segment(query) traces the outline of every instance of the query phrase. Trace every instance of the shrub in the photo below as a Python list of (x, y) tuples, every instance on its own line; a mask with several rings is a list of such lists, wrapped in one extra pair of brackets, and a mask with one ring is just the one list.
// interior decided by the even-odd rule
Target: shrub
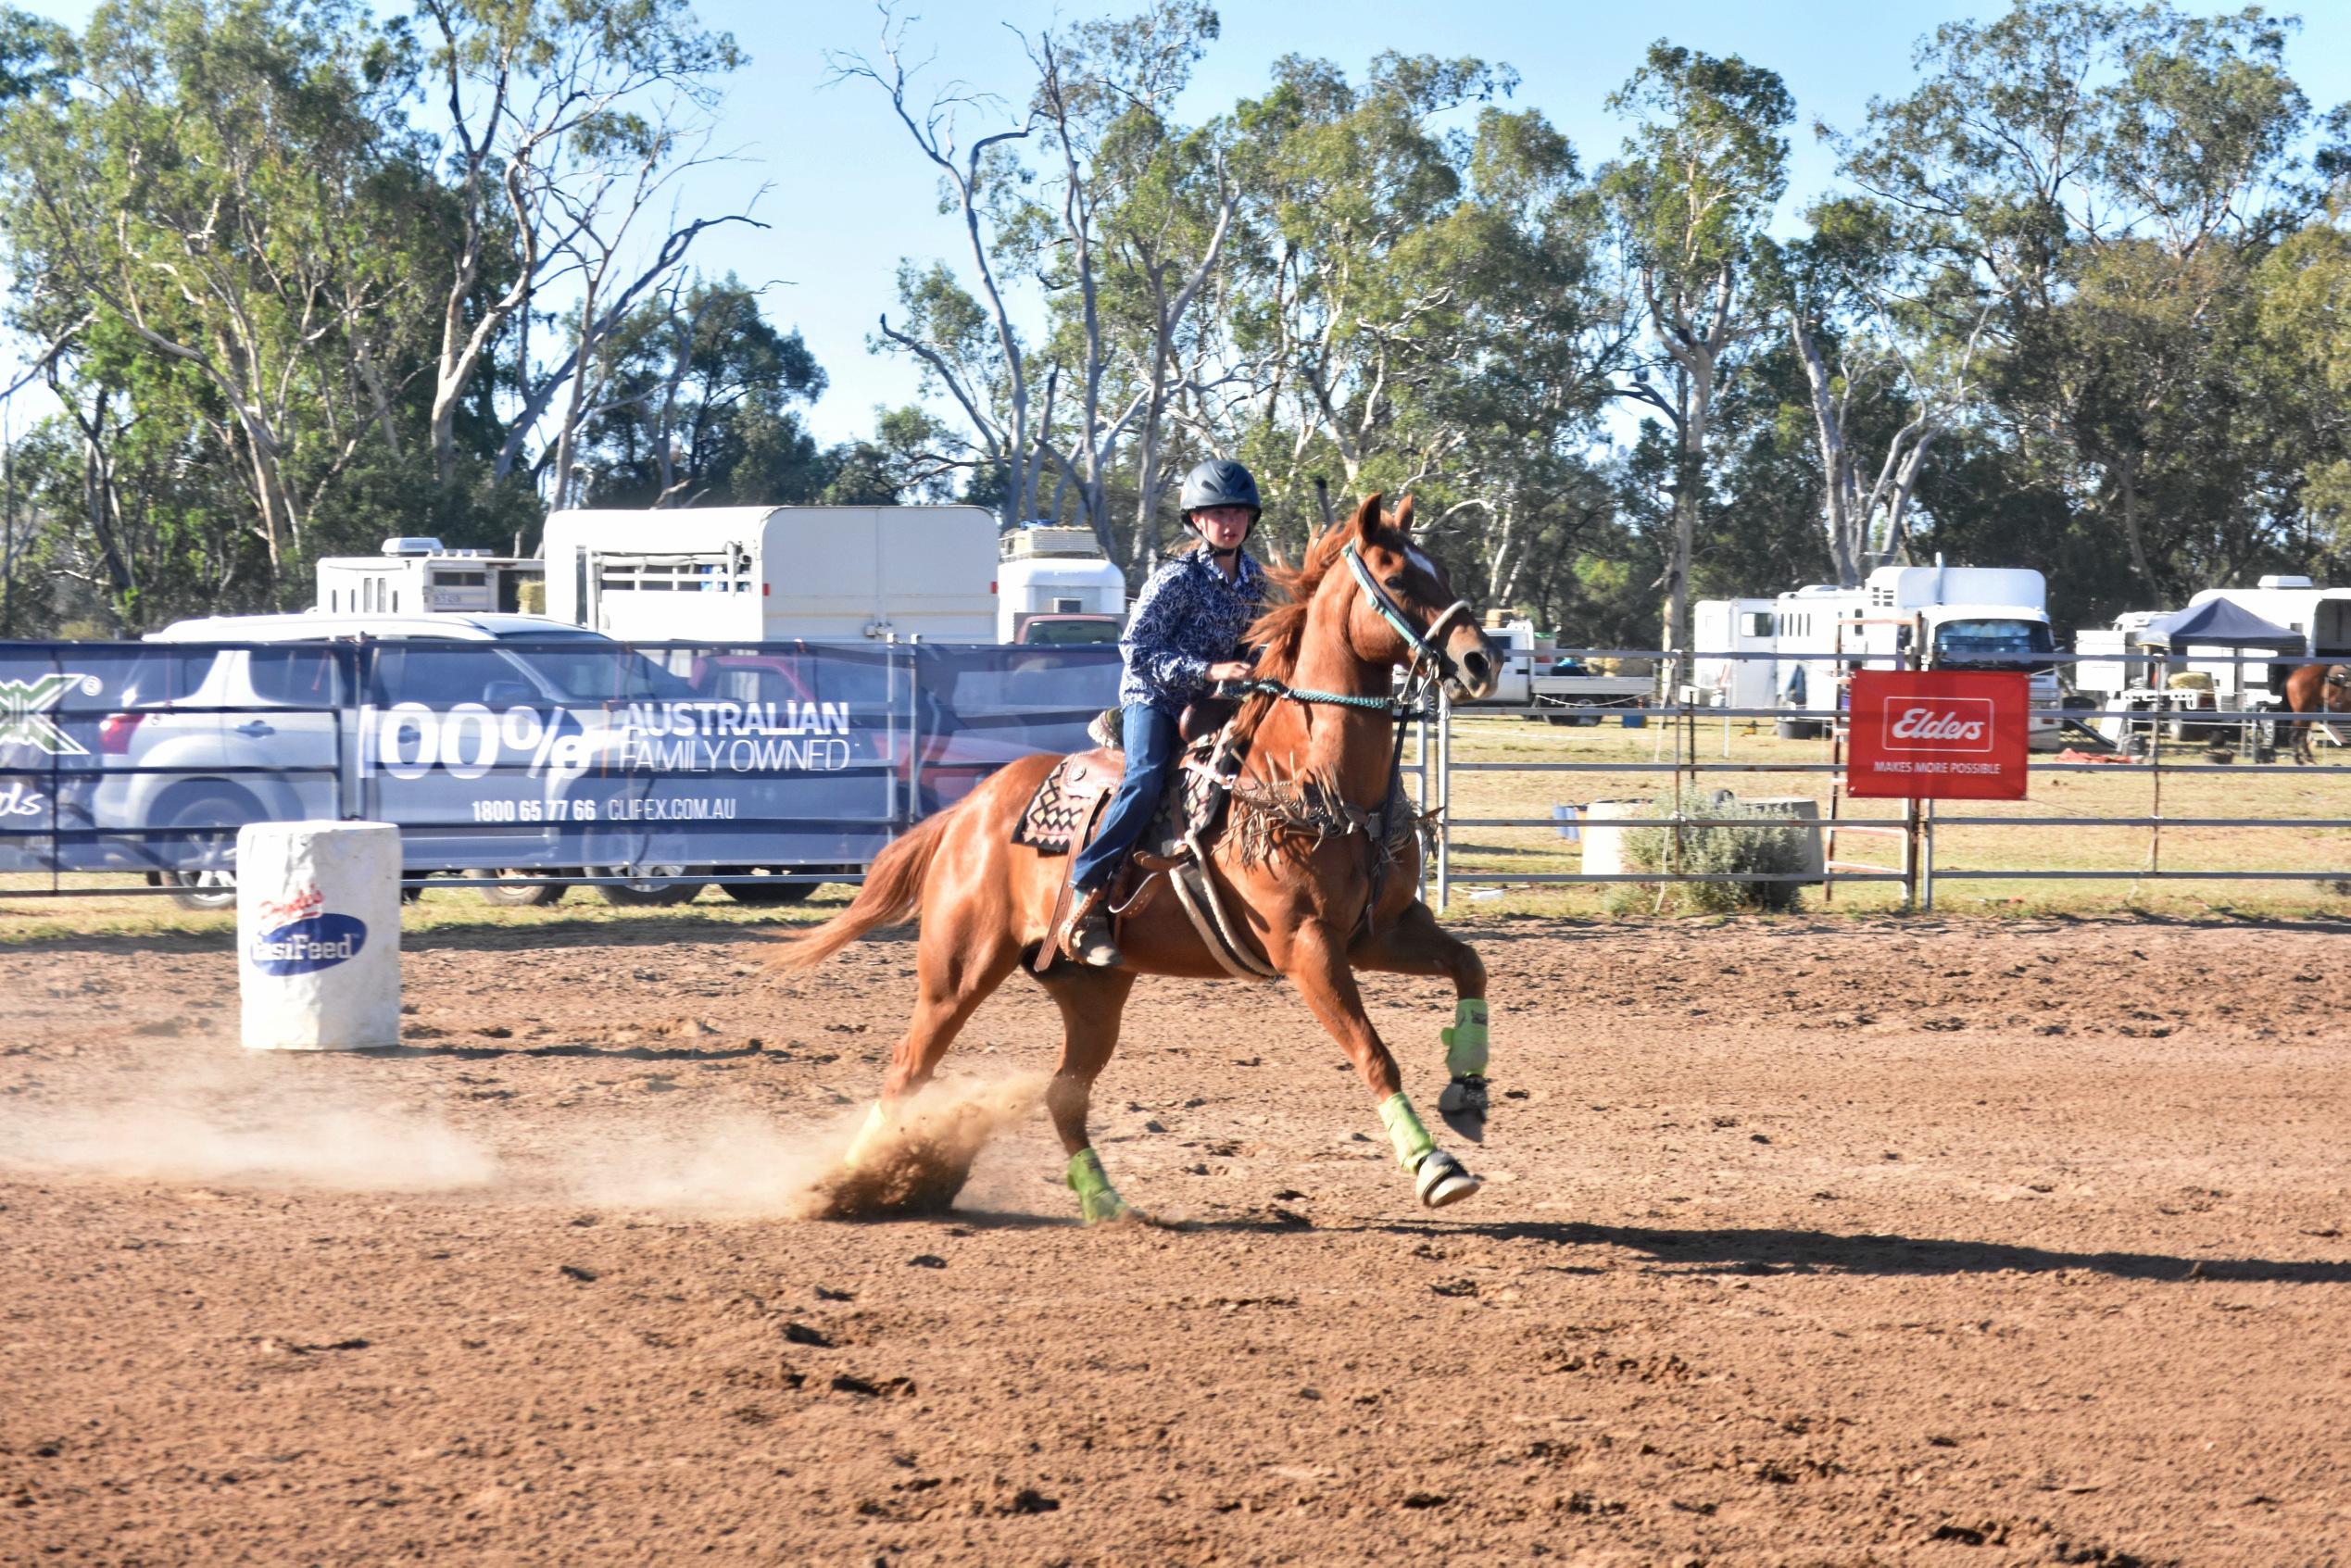
[[(1792, 825), (1756, 828), (1724, 825), (1679, 828), (1678, 869), (1685, 873), (1739, 874), (1799, 873), (1809, 869), (1808, 828)], [(1689, 912), (1721, 913), (1746, 911), (1790, 912), (1800, 909), (1803, 884), (1793, 882), (1670, 882), (1659, 884), (1619, 884), (1609, 906), (1618, 913), (1670, 909)], [(1650, 814), (1664, 821), (1660, 826), (1629, 828), (1624, 834), (1625, 861), (1630, 870), (1667, 872), (1677, 867), (1672, 803), (1653, 802)], [(1785, 820), (1707, 788), (1691, 784), (1679, 793), (1679, 815), (1685, 818), (1777, 823)]]

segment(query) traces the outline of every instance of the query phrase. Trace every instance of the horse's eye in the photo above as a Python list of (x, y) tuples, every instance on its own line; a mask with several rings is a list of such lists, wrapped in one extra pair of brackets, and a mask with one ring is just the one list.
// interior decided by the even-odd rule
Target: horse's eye
[(1385, 585), (1392, 592), (1402, 593), (1405, 590), (1407, 578), (1402, 574), (1399, 573), (1387, 579)]

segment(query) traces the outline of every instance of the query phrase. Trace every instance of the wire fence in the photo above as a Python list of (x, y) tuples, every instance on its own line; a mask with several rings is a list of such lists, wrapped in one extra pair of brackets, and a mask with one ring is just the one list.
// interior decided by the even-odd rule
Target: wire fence
[[(2183, 686), (2140, 684), (2117, 693), (2083, 694), (2049, 682), (2054, 700), (2033, 709), (2032, 793), (2045, 781), (2096, 776), (2142, 780), (2144, 809), (1984, 810), (1975, 802), (1908, 801), (1894, 818), (1872, 816), (1844, 790), (1847, 725), (1842, 707), (1733, 706), (1723, 699), (1730, 682), (1705, 688), (1685, 678), (1692, 668), (1791, 663), (1785, 652), (1750, 650), (1669, 653), (1653, 649), (1561, 649), (1553, 657), (1574, 662), (1643, 660), (1661, 671), (1659, 692), (1638, 714), (1594, 710), (1579, 716), (1649, 731), (1650, 757), (1578, 756), (1574, 738), (1543, 748), (1546, 756), (1464, 757), (1465, 720), (1561, 720), (1558, 701), (1452, 708), (1420, 724), (1414, 760), (1434, 825), (1427, 895), (1442, 909), (1462, 887), (1538, 887), (1559, 884), (1795, 884), (1819, 886), (1829, 901), (1844, 884), (1898, 884), (1905, 909), (1933, 910), (1937, 883), (2148, 882), (2351, 884), (2351, 844), (2315, 837), (2351, 830), (2351, 775), (2282, 758), (2294, 728), (2306, 726), (2314, 743), (2340, 748), (2351, 740), (2351, 712), (2294, 716), (2272, 688), (2277, 670), (2315, 661), (2269, 649), (2184, 652), (2150, 659), (2219, 678)], [(2068, 855), (2030, 851), (2005, 864), (1947, 852), (1948, 836), (1980, 830), (2047, 830), (2078, 835), (2133, 834), (2130, 864), (2060, 864)], [(1816, 837), (1817, 866), (1802, 871), (1691, 872), (1678, 863), (1691, 834), (1776, 831)], [(1606, 780), (1629, 784), (1639, 815), (1591, 816), (1587, 800), (1550, 806), (1550, 815), (1456, 810), (1459, 790), (1489, 782), (1524, 786), (1555, 779), (1570, 792)], [(1710, 816), (1689, 809), (1690, 790), (1744, 777), (1810, 787), (1815, 814)], [(1495, 866), (1490, 830), (1540, 830), (1577, 839), (1582, 863), (1573, 870)], [(2208, 865), (2177, 850), (2180, 834), (2284, 833), (2293, 847), (2267, 863)], [(1664, 864), (1594, 871), (1592, 847), (1643, 827), (1660, 828), (1676, 853)], [(2230, 808), (2269, 791), (2290, 805), (2281, 774), (2320, 783), (2329, 811), (2274, 815)], [(2114, 664), (2112, 656), (2033, 652), (2029, 665), (2051, 672), (2083, 663)], [(1767, 723), (1777, 741), (1798, 730), (1817, 748), (1806, 759), (1779, 743), (1759, 756), (1752, 743)], [(1840, 839), (1891, 847), (1891, 864), (1841, 853)], [(1887, 660), (1847, 654), (1836, 661), (1846, 669), (1893, 667)], [(2212, 809), (2210, 784), (2225, 775), (2232, 783), (2220, 809)]]
[[(2185, 654), (2172, 660), (2216, 677), (2193, 690), (2155, 684), (2164, 666), (2117, 694), (2065, 694), (2035, 710), (2034, 794), (2095, 776), (2136, 784), (2071, 806), (2007, 809), (1916, 802), (1893, 814), (1845, 793), (1842, 708), (1729, 702), (1725, 671), (1759, 660), (1783, 667), (1785, 653), (1566, 648), (1554, 656), (1577, 664), (1641, 659), (1664, 671), (1645, 699), (1626, 697), (1622, 677), (1587, 701), (1570, 679), (1521, 704), (1440, 709), (1416, 722), (1408, 766), (1434, 824), (1425, 889), (1440, 909), (1461, 889), (1560, 884), (1791, 884), (1898, 887), (1904, 907), (1931, 910), (1938, 883), (2218, 881), (2350, 885), (2351, 834), (2351, 771), (2286, 759), (2297, 718), (2279, 708), (2277, 671), (2310, 660), (2270, 651)], [(727, 691), (754, 699), (757, 682), (857, 679), (874, 688), (823, 797), (748, 796), (732, 839), (711, 827), (657, 854), (654, 837), (619, 850), (551, 843), (530, 859), (495, 815), (450, 805), (409, 824), (412, 884), (431, 866), (435, 886), (792, 887), (855, 880), (882, 844), (1017, 755), (1076, 745), (1093, 684), (1109, 688), (1115, 667), (1027, 670), (1043, 650), (941, 649), (787, 647), (727, 650), (678, 646), (612, 651), (696, 677), (698, 702)], [(158, 645), (13, 645), (29, 674), (0, 720), (37, 734), (31, 681), (43, 671), (121, 668), (46, 709), (81, 748), (0, 769), (0, 847), (47, 874), (8, 896), (181, 892), (225, 845), (220, 825), (152, 809), (110, 813), (108, 792), (132, 792), (144, 773), (176, 782), (195, 772), (256, 794), (271, 779), (285, 784), (283, 815), (385, 815), (386, 766), (400, 756), (364, 651), (343, 646), (324, 652), (339, 700), (168, 705), (178, 720), (213, 719), (222, 735), (277, 725), (279, 735), (202, 764), (113, 747), (105, 725), (122, 717), (122, 677)], [(1684, 851), (1702, 834), (1776, 829), (1815, 841), (1804, 871), (1693, 870)], [(1756, 782), (1788, 791), (1781, 814), (1761, 820), (1691, 808), (1691, 791)], [(1632, 865), (1592, 851), (1646, 825), (1663, 828), (1672, 850), (1665, 864)], [(473, 790), (545, 773), (547, 757), (528, 746), (483, 760)], [(84, 849), (166, 874), (69, 877), (67, 852)], [(2310, 716), (2309, 737), (2341, 760), (2351, 713)], [(532, 784), (512, 826), (553, 825), (552, 792)], [(467, 760), (493, 718), (517, 739), (525, 703), (467, 728)], [(631, 800), (662, 797), (660, 771), (630, 765)], [(574, 703), (609, 761), (615, 703), (598, 718)], [(428, 713), (454, 766), (458, 706)], [(2110, 657), (2035, 652), (2033, 669), (2053, 671)], [(753, 848), (742, 834), (798, 834), (786, 851)], [(1575, 798), (1526, 810), (1523, 797), (1546, 786)], [(320, 731), (307, 754), (279, 744), (306, 723)], [(2114, 851), (2107, 865), (2074, 864), (2091, 839)], [(1590, 814), (1609, 796), (1651, 816)], [(2017, 831), (1989, 858), (1968, 838)], [(1496, 846), (1490, 835), (1532, 834), (1544, 847)], [(550, 746), (559, 702), (537, 700)], [(49, 801), (45, 820), (26, 814), (36, 793)], [(440, 652), (445, 669), (484, 655)], [(1508, 721), (1551, 721), (1513, 737)], [(1694, 668), (1716, 672), (1712, 687), (1688, 679)], [(2214, 834), (2233, 847), (2214, 864)], [(2287, 847), (2243, 852), (2256, 839)]]

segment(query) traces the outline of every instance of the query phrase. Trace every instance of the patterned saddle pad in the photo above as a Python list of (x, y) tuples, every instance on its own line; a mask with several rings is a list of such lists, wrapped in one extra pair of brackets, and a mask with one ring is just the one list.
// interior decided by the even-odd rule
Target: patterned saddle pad
[[(1043, 780), (1025, 807), (1012, 838), (1049, 857), (1067, 854), (1089, 838), (1107, 799), (1124, 779), (1125, 752), (1103, 747), (1064, 758)], [(1223, 790), (1204, 765), (1214, 742), (1212, 735), (1191, 745), (1172, 771), (1156, 813), (1136, 848), (1162, 856), (1175, 854), (1182, 846), (1193, 823), (1203, 823), (1213, 832)]]

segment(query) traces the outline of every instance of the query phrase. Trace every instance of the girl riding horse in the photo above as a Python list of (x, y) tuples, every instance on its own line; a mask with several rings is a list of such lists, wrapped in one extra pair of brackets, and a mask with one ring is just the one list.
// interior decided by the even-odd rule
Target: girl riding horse
[[(1406, 663), (1466, 696), (1490, 693), (1497, 669), (1489, 646), (1439, 565), (1412, 541), (1409, 497), (1387, 519), (1376, 494), (1345, 523), (1315, 540), (1300, 570), (1274, 574), (1293, 600), (1262, 616), (1247, 635), (1263, 651), (1233, 732), (1248, 743), (1226, 830), (1209, 845), (1206, 874), (1256, 966), (1288, 979), (1356, 1068), (1422, 1204), (1434, 1208), (1469, 1197), (1480, 1184), (1426, 1130), (1405, 1092), (1396, 1060), (1365, 1015), (1357, 969), (1450, 977), (1457, 994), (1453, 1025), (1443, 1032), (1452, 1078), (1442, 1104), (1467, 1118), (1484, 1114), (1487, 1047), (1486, 970), (1472, 948), (1441, 929), (1419, 896), (1418, 827), (1398, 787), (1396, 667)], [(926, 1084), (972, 1012), (1047, 938), (1064, 882), (1052, 857), (1013, 839), (1027, 802), (1062, 759), (1037, 756), (1004, 767), (954, 808), (926, 819), (879, 856), (849, 908), (791, 942), (775, 963), (786, 972), (808, 970), (865, 934), (920, 911), (916, 1008), (870, 1115), (844, 1161), (852, 1171), (893, 1143), (904, 1098)], [(1223, 980), (1231, 973), (1174, 898), (1150, 898), (1129, 909), (1119, 935), (1116, 964), (1057, 963), (1037, 977), (1060, 1008), (1065, 1035), (1046, 1105), (1069, 1159), (1067, 1179), (1088, 1223), (1127, 1213), (1090, 1143), (1087, 1122), (1092, 1084), (1113, 1053), (1128, 993), (1140, 973)]]

